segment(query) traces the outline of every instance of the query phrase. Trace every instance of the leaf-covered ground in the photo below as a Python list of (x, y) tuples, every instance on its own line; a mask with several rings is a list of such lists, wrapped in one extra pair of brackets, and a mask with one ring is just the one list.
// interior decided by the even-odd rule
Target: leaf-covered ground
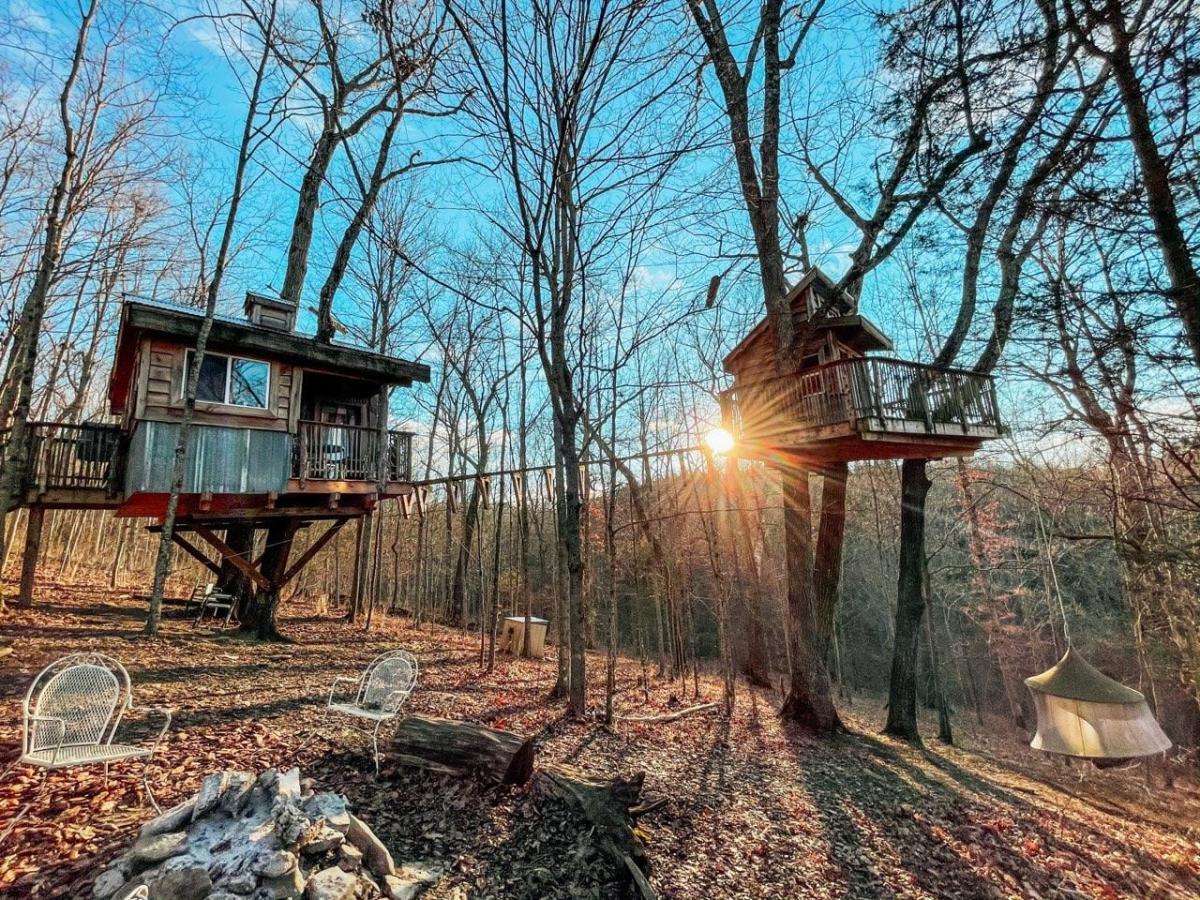
[[(651, 881), (662, 897), (1200, 897), (1200, 796), (1194, 786), (1146, 787), (1141, 771), (1093, 770), (1044, 759), (1020, 745), (1018, 735), (961, 734), (964, 747), (917, 750), (878, 736), (879, 702), (861, 699), (845, 712), (852, 733), (832, 740), (812, 738), (779, 722), (776, 696), (741, 687), (732, 719), (709, 711), (666, 724), (623, 723), (614, 734), (597, 723), (567, 721), (563, 704), (547, 700), (555, 664), (499, 656), (494, 673), (480, 671), (477, 638), (405, 621), (377, 622), (372, 633), (295, 607), (283, 628), (297, 643), (261, 645), (168, 619), (164, 637), (152, 643), (140, 638), (142, 604), (107, 592), (44, 584), (35, 611), (3, 613), (0, 634), (15, 652), (0, 658), (0, 758), (6, 766), (19, 746), (20, 702), (29, 681), (48, 661), (71, 650), (96, 649), (124, 660), (135, 682), (135, 702), (174, 707), (175, 721), (149, 780), (164, 807), (193, 792), (204, 774), (217, 769), (297, 765), (323, 787), (342, 791), (400, 859), (441, 861), (448, 873), (426, 897), (610, 897), (618, 893), (584, 830), (557, 809), (535, 804), (525, 789), (490, 788), (387, 766), (376, 781), (364, 739), (323, 718), (324, 699), (334, 675), (350, 675), (386, 647), (406, 646), (419, 656), (423, 670), (409, 708), (538, 734), (538, 760), (565, 761), (597, 775), (646, 769), (646, 795), (670, 798), (666, 806), (642, 820), (654, 869)], [(140, 763), (114, 767), (106, 786), (100, 769), (51, 773), (46, 788), (0, 848), (0, 896), (88, 897), (91, 879), (151, 813), (140, 802)], [(681, 684), (651, 680), (647, 702), (636, 660), (621, 662), (619, 711), (640, 716), (695, 702)], [(0, 832), (37, 792), (41, 775), (19, 768), (0, 783)], [(701, 679), (701, 700), (719, 698), (717, 683)]]

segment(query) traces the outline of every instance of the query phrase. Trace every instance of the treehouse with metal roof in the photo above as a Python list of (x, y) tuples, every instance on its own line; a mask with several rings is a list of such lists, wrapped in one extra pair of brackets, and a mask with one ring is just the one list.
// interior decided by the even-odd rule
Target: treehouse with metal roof
[[(187, 433), (184, 482), (177, 509), (176, 543), (216, 572), (222, 571), (183, 536), (193, 532), (217, 550), (222, 560), (262, 590), (276, 590), (310, 558), (310, 552), (289, 569), (277, 559), (247, 560), (255, 528), (268, 528), (268, 546), (289, 546), (296, 531), (318, 520), (334, 520), (335, 527), (367, 513), (382, 499), (411, 493), (412, 434), (387, 428), (388, 390), (430, 380), (428, 366), (353, 347), (319, 341), (296, 332), (296, 306), (251, 292), (245, 299), (245, 320), (219, 317), (213, 322), (199, 374), (193, 421)], [(188, 380), (204, 315), (199, 310), (128, 300), (122, 307), (108, 394), (110, 424), (30, 422), (20, 504), (31, 508), (26, 554), (36, 553), (37, 533), (46, 508), (112, 508), (119, 517), (165, 517)], [(331, 528), (314, 546), (318, 551), (337, 528)]]
[(858, 310), (855, 300), (815, 267), (789, 291), (788, 300), (796, 333), (804, 336), (798, 364), (783, 372), (778, 367), (774, 331), (768, 319), (762, 319), (724, 359), (724, 370), (733, 376), (733, 385), (720, 396), (725, 427), (735, 436), (739, 455), (768, 459), (782, 455), (822, 462), (904, 458), (930, 459), (971, 455), (985, 441), (1003, 433), (992, 378), (963, 369), (929, 366), (873, 354), (893, 351), (892, 340)]

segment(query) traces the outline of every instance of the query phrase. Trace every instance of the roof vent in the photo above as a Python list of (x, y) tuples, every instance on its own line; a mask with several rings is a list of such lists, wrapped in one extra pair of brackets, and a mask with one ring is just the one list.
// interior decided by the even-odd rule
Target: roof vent
[(267, 296), (247, 291), (244, 308), (248, 322), (262, 327), (283, 332), (293, 332), (296, 324), (297, 305), (279, 298)]

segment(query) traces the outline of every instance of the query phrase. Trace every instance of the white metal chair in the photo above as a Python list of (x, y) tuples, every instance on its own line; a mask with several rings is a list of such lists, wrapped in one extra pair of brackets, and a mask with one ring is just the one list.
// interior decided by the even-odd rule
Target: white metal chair
[[(374, 724), (372, 728), (352, 726), (371, 736), (376, 773), (379, 774), (378, 732), (384, 722), (397, 717), (399, 710), (414, 688), (419, 674), (416, 656), (406, 650), (392, 650), (379, 655), (372, 661), (358, 678), (338, 677), (332, 683), (326, 710)], [(356, 684), (353, 701), (334, 702), (339, 682)]]
[[(119, 661), (100, 653), (82, 652), (63, 657), (43, 669), (30, 686), (23, 701), (22, 755), (9, 768), (22, 764), (42, 768), (45, 786), (45, 774), (50, 770), (103, 763), (106, 780), (109, 764), (117, 761), (151, 758), (171, 723), (171, 709), (133, 706), (129, 674)], [(166, 719), (150, 747), (113, 742), (125, 713), (131, 711), (159, 713)], [(156, 811), (161, 812), (149, 786), (144, 765), (141, 778), (148, 798)], [(22, 817), (32, 804), (32, 800), (21, 812)]]

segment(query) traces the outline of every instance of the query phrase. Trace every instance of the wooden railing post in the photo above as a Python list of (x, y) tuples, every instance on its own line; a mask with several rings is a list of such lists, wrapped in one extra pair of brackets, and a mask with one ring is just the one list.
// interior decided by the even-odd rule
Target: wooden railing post
[(308, 477), (309, 468), (308, 431), (307, 424), (302, 422), (297, 425), (298, 431), (298, 476), (301, 489), (305, 488)]

